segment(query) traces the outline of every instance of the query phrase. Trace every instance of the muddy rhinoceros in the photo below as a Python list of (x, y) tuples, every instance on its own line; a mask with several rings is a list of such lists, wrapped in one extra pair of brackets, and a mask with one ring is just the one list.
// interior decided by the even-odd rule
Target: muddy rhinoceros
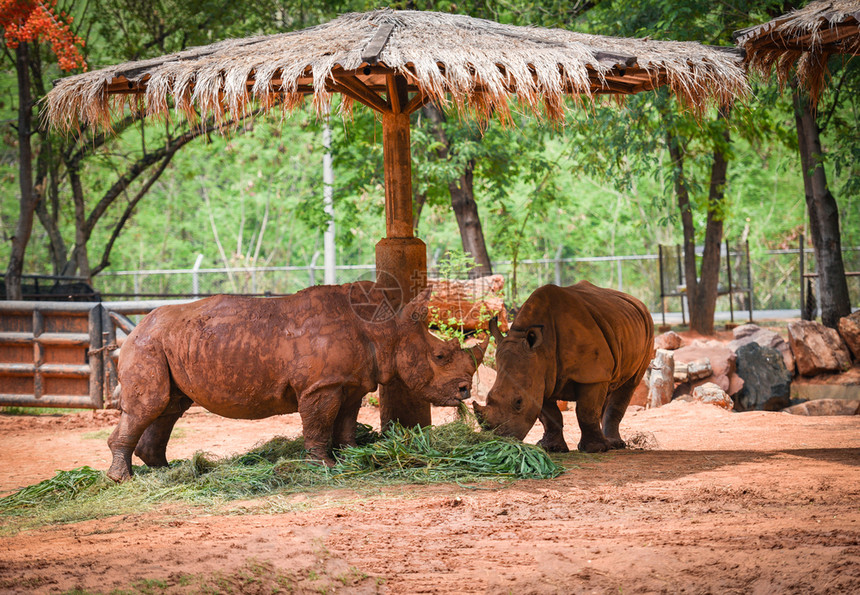
[[(354, 445), (358, 411), (363, 395), (398, 378), (414, 397), (438, 405), (455, 405), (468, 396), (473, 373), (482, 359), (486, 343), (463, 351), (456, 340), (446, 342), (430, 335), (425, 318), (430, 293), (429, 288), (395, 314), (378, 315), (380, 303), (367, 303), (372, 284), (362, 282), (340, 286), (318, 286), (281, 298), (252, 298), (219, 295), (187, 304), (161, 307), (146, 315), (122, 345), (118, 366), (121, 419), (107, 442), (114, 457), (107, 475), (118, 482), (131, 476), (131, 456), (134, 451), (148, 466), (166, 466), (166, 447), (174, 424), (193, 403), (228, 418), (255, 419), (299, 411), (302, 421), (305, 447), (311, 456), (332, 465), (327, 446)], [(360, 309), (369, 307), (378, 311), (365, 317)]]
[(626, 446), (619, 434), (619, 425), (636, 387), (650, 363), (653, 350), (653, 320), (647, 308), (632, 296), (583, 281), (570, 287), (544, 286), (536, 290), (523, 305), (505, 338), (494, 323), (489, 327), (497, 342), (497, 379), (487, 396), (487, 406), (474, 405), (475, 413), (484, 426), (499, 433), (523, 439), (539, 417), (545, 432), (539, 444), (549, 451), (568, 452), (563, 435), (563, 419), (556, 401), (576, 401), (576, 413), (582, 436), (578, 449), (587, 452), (598, 452)]

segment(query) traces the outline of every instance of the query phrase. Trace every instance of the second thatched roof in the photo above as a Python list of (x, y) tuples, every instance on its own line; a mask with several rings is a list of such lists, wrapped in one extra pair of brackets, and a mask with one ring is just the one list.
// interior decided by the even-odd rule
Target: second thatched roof
[(834, 54), (860, 55), (860, 0), (815, 0), (805, 6), (760, 25), (735, 32), (736, 43), (746, 51), (746, 59), (751, 67), (767, 75), (774, 69), (781, 83), (785, 83), (794, 71), (801, 85), (808, 89), (814, 101), (819, 97), (827, 72), (827, 59)]
[(142, 99), (148, 114), (166, 114), (171, 104), (191, 117), (212, 114), (223, 120), (227, 113), (242, 116), (251, 102), (292, 107), (310, 94), (319, 110), (329, 106), (331, 92), (343, 92), (347, 100), (357, 99), (382, 112), (392, 107), (382, 95), (390, 91), (385, 79), (392, 74), (402, 75), (417, 97), (445, 105), (449, 100), (484, 114), (508, 114), (508, 97), (512, 94), (532, 110), (562, 119), (565, 95), (631, 94), (668, 84), (687, 104), (700, 109), (711, 103), (726, 104), (748, 89), (739, 53), (731, 49), (710, 47), (696, 43), (605, 37), (555, 29), (511, 26), (461, 15), (384, 9), (365, 13), (346, 14), (326, 24), (285, 34), (229, 40), (157, 58), (111, 66), (60, 80), (46, 98), (46, 117), (55, 128), (70, 129), (82, 124), (108, 126), (113, 108)]

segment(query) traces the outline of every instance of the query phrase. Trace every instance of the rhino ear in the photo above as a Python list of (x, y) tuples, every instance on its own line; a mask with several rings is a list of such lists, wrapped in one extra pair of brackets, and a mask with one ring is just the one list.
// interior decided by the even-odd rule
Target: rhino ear
[(432, 290), (429, 286), (402, 308), (398, 316), (399, 321), (404, 324), (418, 322), (426, 323), (429, 311), (429, 304)]
[(543, 326), (533, 326), (528, 329), (525, 339), (529, 349), (533, 350), (537, 348), (542, 342), (542, 332)]
[(476, 367), (482, 363), (484, 355), (488, 346), (489, 342), (489, 335), (486, 335), (482, 343), (474, 346), (469, 350), (471, 353), (476, 363)]

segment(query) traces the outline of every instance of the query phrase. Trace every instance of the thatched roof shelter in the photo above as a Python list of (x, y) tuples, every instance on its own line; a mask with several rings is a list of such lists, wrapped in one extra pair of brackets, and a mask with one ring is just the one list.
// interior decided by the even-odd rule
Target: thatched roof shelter
[(325, 24), (295, 32), (225, 41), (157, 58), (106, 67), (60, 80), (46, 98), (46, 116), (52, 125), (65, 130), (84, 124), (109, 126), (111, 101), (144, 98), (147, 114), (166, 114), (170, 103), (190, 116), (213, 114), (220, 119), (227, 113), (241, 115), (254, 99), (265, 106), (295, 107), (309, 93), (318, 109), (328, 105), (331, 93), (342, 93), (348, 104), (355, 100), (382, 112), (393, 108), (380, 94), (389, 94), (391, 74), (404, 76), (406, 91), (416, 95), (399, 109), (409, 113), (427, 101), (448, 102), (474, 109), (480, 115), (508, 115), (508, 96), (513, 94), (528, 107), (556, 119), (563, 117), (564, 95), (631, 94), (667, 85), (689, 105), (700, 109), (711, 102), (727, 103), (747, 89), (739, 53), (731, 48), (707, 47), (697, 43), (604, 37), (556, 29), (511, 26), (461, 15), (384, 9), (365, 13), (347, 14)]
[(812, 99), (816, 102), (824, 83), (827, 72), (827, 59), (834, 54), (845, 54), (855, 56), (860, 54), (860, 0), (815, 0), (804, 7), (790, 12), (766, 23), (735, 32), (735, 39), (738, 45), (745, 50), (747, 61), (751, 67), (767, 75), (774, 69), (781, 83), (786, 83), (795, 67), (799, 83), (808, 90)]

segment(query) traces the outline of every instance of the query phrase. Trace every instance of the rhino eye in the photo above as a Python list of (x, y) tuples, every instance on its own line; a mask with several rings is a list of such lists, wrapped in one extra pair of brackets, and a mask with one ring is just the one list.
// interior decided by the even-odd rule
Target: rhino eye
[(513, 406), (515, 410), (519, 410), (521, 409), (523, 404), (523, 400), (521, 397), (517, 397), (513, 402)]
[(445, 354), (443, 353), (438, 353), (434, 355), (434, 356), (437, 361), (441, 361), (445, 359)]

